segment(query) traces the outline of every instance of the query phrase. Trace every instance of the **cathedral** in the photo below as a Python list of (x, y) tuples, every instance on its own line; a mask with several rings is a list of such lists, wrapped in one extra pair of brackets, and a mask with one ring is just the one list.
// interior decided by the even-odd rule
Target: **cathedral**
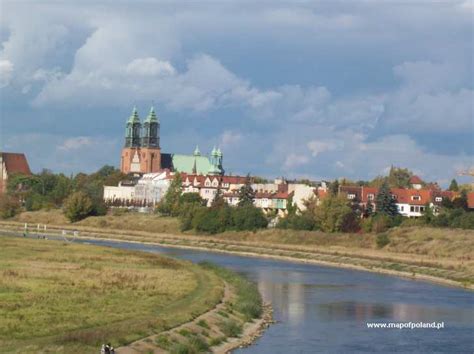
[(202, 155), (198, 147), (197, 147), (192, 155), (187, 155), (167, 153), (162, 153), (160, 145), (160, 122), (152, 106), (148, 115), (142, 123), (135, 107), (126, 123), (125, 144), (122, 150), (120, 168), (123, 173), (128, 174), (138, 174), (155, 173), (165, 169), (178, 172), (200, 175), (224, 175), (223, 162), (223, 155), (219, 148), (214, 147), (209, 157)]

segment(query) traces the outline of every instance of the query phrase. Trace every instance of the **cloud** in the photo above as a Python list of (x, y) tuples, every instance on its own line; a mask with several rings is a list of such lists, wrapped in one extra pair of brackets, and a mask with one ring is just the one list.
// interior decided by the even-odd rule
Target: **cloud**
[(241, 133), (228, 130), (227, 130), (222, 133), (222, 134), (219, 140), (222, 147), (229, 147), (233, 145), (235, 145), (241, 142), (243, 137)]
[(311, 152), (312, 156), (315, 157), (320, 154), (324, 152), (334, 150), (343, 146), (343, 144), (337, 141), (331, 140), (333, 141), (324, 141), (312, 140), (307, 143), (307, 147)]
[(0, 88), (8, 86), (12, 77), (13, 72), (14, 68), (13, 63), (12, 63), (8, 60), (0, 60)]
[(283, 164), (285, 170), (289, 170), (308, 163), (310, 161), (308, 157), (304, 155), (300, 155), (292, 153), (291, 153), (285, 158), (284, 162), (284, 166)]
[(82, 148), (91, 146), (92, 145), (100, 143), (100, 141), (96, 141), (92, 138), (91, 137), (79, 136), (81, 137), (77, 137), (69, 138), (63, 141), (57, 148), (58, 150), (65, 151), (70, 151), (82, 149)]
[(135, 59), (127, 65), (126, 70), (128, 74), (135, 75), (151, 76), (170, 75), (174, 75), (176, 71), (169, 61), (160, 61), (152, 57), (147, 58), (141, 58)]

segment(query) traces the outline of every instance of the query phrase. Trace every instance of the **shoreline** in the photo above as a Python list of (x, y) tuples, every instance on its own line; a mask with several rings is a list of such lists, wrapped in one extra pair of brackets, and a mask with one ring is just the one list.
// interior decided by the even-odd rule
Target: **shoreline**
[[(309, 259), (298, 257), (240, 250), (230, 250), (218, 248), (212, 248), (205, 245), (186, 245), (174, 243), (169, 243), (162, 240), (153, 241), (155, 242), (115, 238), (109, 236), (115, 231), (112, 229), (102, 232), (83, 230), (82, 231), (89, 235), (79, 235), (75, 236), (76, 239), (89, 240), (101, 240), (115, 242), (123, 242), (135, 244), (141, 244), (172, 248), (197, 250), (217, 253), (230, 254), (248, 257), (286, 261), (294, 263), (319, 265), (336, 268), (363, 271), (379, 274), (399, 277), (416, 281), (423, 281), (441, 285), (459, 288), (474, 291), (474, 283), (467, 284), (447, 278), (431, 275), (419, 273), (402, 271), (378, 267), (369, 267), (343, 262), (336, 262), (314, 259)], [(189, 241), (189, 234), (184, 236), (172, 234), (162, 234), (158, 234), (164, 236), (180, 241)], [(230, 246), (240, 246), (239, 244), (235, 244), (223, 242), (219, 242), (214, 239), (212, 243), (221, 245), (225, 247)], [(47, 225), (53, 229), (68, 229), (63, 225)], [(0, 229), (0, 231), (12, 233), (19, 235), (21, 231)], [(345, 257), (356, 261), (359, 258), (345, 255)], [(62, 238), (61, 234), (50, 234), (54, 237)], [(408, 264), (398, 260), (397, 263), (408, 265)], [(192, 240), (198, 243), (206, 240)], [(68, 234), (67, 239), (73, 239)], [(278, 248), (272, 250), (281, 251)], [(387, 259), (384, 261), (394, 262)], [(131, 234), (135, 231), (129, 230)]]
[(154, 242), (114, 239), (115, 238), (90, 238), (83, 236), (78, 236), (77, 238), (93, 240), (99, 240), (152, 245), (169, 248), (187, 249), (194, 250), (235, 255), (247, 257), (256, 258), (279, 260), (295, 263), (304, 264), (320, 265), (334, 268), (364, 271), (378, 274), (394, 276), (415, 281), (422, 281), (474, 291), (474, 285), (470, 285), (466, 286), (456, 281), (444, 278), (422, 274), (418, 273), (414, 274), (407, 272), (386, 269), (384, 268), (369, 268), (347, 263), (340, 263), (309, 259), (303, 259), (295, 257), (276, 255), (257, 253), (253, 252), (235, 251), (216, 249), (200, 246), (194, 246), (171, 244)]

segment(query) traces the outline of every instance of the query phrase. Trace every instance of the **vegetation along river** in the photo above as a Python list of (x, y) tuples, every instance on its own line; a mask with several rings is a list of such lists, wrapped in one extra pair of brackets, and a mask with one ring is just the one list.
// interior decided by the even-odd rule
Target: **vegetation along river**
[[(192, 250), (171, 248), (143, 244), (94, 240), (77, 240), (101, 245), (159, 253), (196, 262), (205, 260), (234, 270), (257, 283), (265, 301), (272, 303), (276, 321), (253, 346), (237, 350), (238, 353), (356, 353), (474, 353), (474, 292), (466, 290), (366, 272), (329, 267)], [(367, 323), (444, 322), (444, 328), (436, 329), (427, 328), (403, 329), (369, 329)]]

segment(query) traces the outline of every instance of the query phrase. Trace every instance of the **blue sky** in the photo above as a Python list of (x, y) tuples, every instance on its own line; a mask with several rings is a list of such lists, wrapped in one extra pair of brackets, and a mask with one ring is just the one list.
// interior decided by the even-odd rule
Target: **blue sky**
[(191, 153), (197, 143), (204, 153), (217, 144), (223, 149), (225, 168), (232, 173), (251, 173), (266, 176), (308, 177), (313, 179), (342, 177), (364, 179), (386, 173), (391, 164), (410, 168), (424, 178), (446, 184), (458, 171), (473, 166), (473, 101), (474, 1), (361, 1), (346, 2), (330, 1), (288, 2), (184, 2), (124, 1), (116, 2), (78, 1), (52, 2), (0, 1), (0, 93), (1, 103), (0, 148), (5, 151), (21, 151), (26, 153), (34, 170), (45, 168), (65, 172), (92, 171), (105, 164), (118, 165), (125, 122), (135, 104), (144, 118), (153, 102), (161, 121), (161, 145), (164, 152)]

